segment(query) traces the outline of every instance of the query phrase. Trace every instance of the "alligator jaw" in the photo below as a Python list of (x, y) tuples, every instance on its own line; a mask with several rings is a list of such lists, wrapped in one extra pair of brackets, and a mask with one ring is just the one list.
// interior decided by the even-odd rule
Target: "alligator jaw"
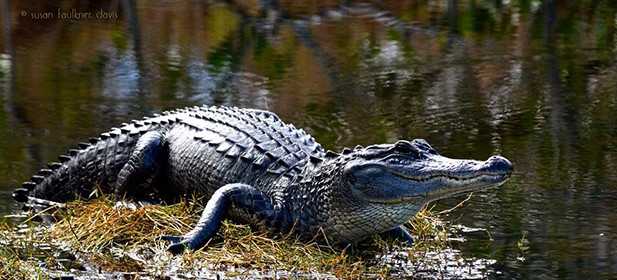
[(380, 178), (370, 181), (374, 182), (379, 181), (380, 187), (374, 186), (365, 190), (360, 194), (364, 199), (373, 203), (393, 205), (394, 204), (428, 202), (456, 195), (498, 186), (507, 181), (512, 171), (512, 164), (506, 159), (499, 156), (494, 156), (485, 161), (465, 160), (452, 159), (438, 155), (434, 155), (414, 162), (388, 159), (379, 163), (374, 163), (367, 170), (381, 170), (369, 172), (373, 174), (380, 174), (376, 176), (367, 173), (367, 177)]
[(397, 198), (388, 200), (370, 199), (366, 199), (374, 203), (393, 205), (417, 201), (418, 199), (422, 199), (426, 202), (429, 202), (454, 196), (465, 193), (467, 193), (500, 186), (508, 180), (510, 174), (498, 175), (482, 174), (477, 176), (468, 178), (456, 179), (446, 176), (434, 176), (429, 179), (416, 180), (401, 176), (399, 177), (417, 182), (426, 182), (429, 184), (438, 184), (446, 186), (444, 187), (435, 189), (437, 190), (421, 193), (415, 192), (409, 195), (402, 195)]
[(426, 198), (427, 202), (433, 201), (466, 193), (497, 187), (501, 185), (507, 181), (510, 175), (510, 173), (498, 175), (494, 174), (482, 174), (478, 176), (470, 178), (466, 178), (462, 180), (446, 178), (444, 184), (448, 187), (441, 188), (427, 193)]
[[(446, 168), (437, 172), (437, 175), (427, 176), (421, 179), (419, 183), (425, 187), (421, 187), (418, 191), (422, 192), (427, 202), (453, 196), (464, 193), (481, 190), (488, 188), (500, 186), (508, 180), (512, 171), (512, 164), (507, 159), (500, 156), (493, 156), (485, 161), (463, 160), (450, 159), (442, 156), (437, 156), (438, 161), (442, 161), (446, 162), (450, 169)], [(404, 176), (404, 174), (395, 174)]]

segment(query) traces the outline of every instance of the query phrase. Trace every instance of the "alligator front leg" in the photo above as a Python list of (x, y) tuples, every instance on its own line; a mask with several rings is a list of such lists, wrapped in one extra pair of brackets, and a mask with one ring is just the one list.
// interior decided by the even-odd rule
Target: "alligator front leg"
[(250, 185), (236, 183), (226, 185), (218, 189), (212, 196), (208, 202), (195, 228), (183, 236), (166, 236), (162, 238), (173, 242), (167, 249), (174, 254), (178, 254), (182, 252), (186, 249), (194, 250), (203, 247), (210, 238), (213, 237), (219, 228), (222, 220), (232, 211), (236, 211), (238, 214), (248, 218), (252, 223), (259, 224), (264, 223), (269, 229), (283, 231), (291, 228), (292, 224), (289, 212), (282, 207), (274, 203), (272, 199), (265, 194)]
[(149, 186), (152, 182), (153, 178), (157, 175), (164, 154), (163, 149), (164, 138), (163, 134), (157, 131), (150, 131), (140, 137), (137, 142), (135, 148), (130, 156), (128, 161), (118, 174), (114, 191), (117, 200), (124, 199), (125, 195), (131, 195), (135, 192), (137, 187)]

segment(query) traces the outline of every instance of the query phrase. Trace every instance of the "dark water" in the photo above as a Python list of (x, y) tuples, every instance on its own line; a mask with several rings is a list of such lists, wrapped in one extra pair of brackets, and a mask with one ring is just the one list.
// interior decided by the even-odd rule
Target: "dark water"
[[(517, 173), (500, 189), (476, 194), (464, 208), (455, 212), (450, 218), (464, 225), (489, 229), (491, 235), (472, 235), (462, 249), (469, 256), (496, 259), (497, 278), (580, 279), (616, 279), (617, 273), (617, 1), (540, 2), (536, 1), (390, 1), (367, 3), (348, 1), (307, 1), (307, 5), (289, 1), (230, 1), (223, 3), (203, 1), (95, 1), (0, 1), (0, 214), (10, 213), (15, 207), (9, 191), (46, 163), (76, 143), (130, 119), (181, 106), (204, 104), (220, 104), (267, 109), (313, 134), (325, 147), (336, 150), (346, 146), (387, 142), (402, 138), (425, 138), (447, 156), (483, 159), (498, 152), (513, 160)], [(461, 199), (440, 201), (438, 208), (452, 207)]]

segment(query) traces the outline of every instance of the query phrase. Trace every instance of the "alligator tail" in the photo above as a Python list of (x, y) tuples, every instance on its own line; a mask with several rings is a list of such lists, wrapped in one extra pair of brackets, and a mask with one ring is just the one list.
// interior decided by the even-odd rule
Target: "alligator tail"
[(49, 163), (47, 168), (42, 169), (13, 192), (14, 199), (19, 202), (26, 202), (31, 198), (36, 198), (58, 202), (64, 202), (76, 199), (89, 199), (99, 190), (106, 194), (112, 191), (118, 173), (128, 160), (140, 135), (160, 125), (159, 124), (146, 121), (136, 121), (131, 124), (126, 124), (121, 128), (116, 128), (95, 138), (91, 138), (88, 143), (80, 143), (76, 149), (71, 149), (64, 155), (59, 156), (59, 161)]

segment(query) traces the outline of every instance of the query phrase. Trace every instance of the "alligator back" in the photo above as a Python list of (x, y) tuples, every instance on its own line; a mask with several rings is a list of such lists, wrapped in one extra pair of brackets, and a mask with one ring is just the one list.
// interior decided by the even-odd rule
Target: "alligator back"
[(119, 172), (127, 162), (140, 136), (150, 131), (157, 130), (165, 135), (164, 163), (156, 182), (159, 186), (166, 188), (162, 193), (184, 194), (197, 192), (209, 195), (224, 184), (239, 182), (251, 184), (268, 193), (274, 181), (299, 174), (311, 156), (321, 158), (324, 154), (323, 148), (309, 135), (302, 130), (284, 123), (273, 113), (265, 111), (224, 107), (208, 107), (204, 106), (180, 109), (132, 122), (90, 139), (88, 143), (80, 143), (78, 149), (72, 149), (65, 155), (59, 157), (60, 162), (51, 162), (48, 168), (42, 169), (13, 194), (17, 201), (26, 201), (28, 196), (61, 202), (79, 198), (89, 198), (93, 191), (98, 189), (105, 193), (112, 192)]
[(303, 131), (281, 121), (275, 114), (265, 111), (224, 107), (204, 107), (191, 110), (178, 118), (178, 123), (165, 135), (168, 148), (168, 177), (171, 181), (169, 185), (186, 188), (183, 193), (197, 192), (210, 195), (221, 186), (231, 183), (247, 183), (269, 194), (273, 194), (277, 188), (290, 185), (284, 180), (291, 180), (301, 172), (311, 157), (320, 158), (324, 156), (324, 150), (312, 137)]

